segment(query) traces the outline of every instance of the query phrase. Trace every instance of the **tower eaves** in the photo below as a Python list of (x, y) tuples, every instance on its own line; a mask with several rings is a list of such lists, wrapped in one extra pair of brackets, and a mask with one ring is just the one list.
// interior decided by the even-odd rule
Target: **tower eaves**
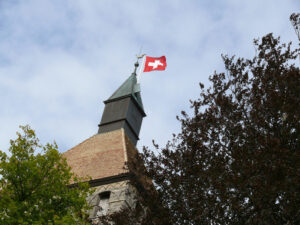
[(142, 100), (140, 94), (140, 86), (137, 82), (136, 74), (134, 73), (132, 73), (130, 77), (110, 96), (104, 103), (112, 102), (112, 101), (130, 96), (131, 94), (136, 101), (143, 111), (144, 111)]

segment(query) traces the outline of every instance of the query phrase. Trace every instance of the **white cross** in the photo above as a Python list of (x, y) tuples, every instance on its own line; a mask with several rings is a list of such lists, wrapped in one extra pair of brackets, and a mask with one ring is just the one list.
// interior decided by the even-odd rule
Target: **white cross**
[(161, 60), (155, 60), (154, 62), (150, 62), (149, 61), (148, 66), (152, 66), (154, 68), (152, 69), (156, 69), (158, 66), (159, 65), (163, 66), (163, 64), (159, 61)]

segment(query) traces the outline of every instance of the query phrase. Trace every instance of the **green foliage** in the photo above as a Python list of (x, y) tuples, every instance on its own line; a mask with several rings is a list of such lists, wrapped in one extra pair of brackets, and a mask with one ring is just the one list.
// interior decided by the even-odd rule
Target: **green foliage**
[(10, 140), (10, 149), (9, 147), (10, 156), (0, 151), (0, 224), (81, 224), (85, 224), (87, 207), (86, 202), (86, 198), (88, 194), (88, 184), (82, 183), (76, 188), (67, 187), (72, 179), (79, 181), (71, 172), (65, 160), (58, 151), (56, 143), (52, 144), (41, 145), (33, 130), (28, 126), (21, 126), (22, 133), (17, 132), (17, 140)]

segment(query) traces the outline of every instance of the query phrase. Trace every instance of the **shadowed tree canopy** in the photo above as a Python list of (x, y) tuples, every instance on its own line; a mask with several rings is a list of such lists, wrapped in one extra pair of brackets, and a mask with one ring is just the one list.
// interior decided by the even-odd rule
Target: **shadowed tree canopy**
[[(298, 63), (297, 57), (299, 53), (299, 49), (292, 50), (291, 44), (281, 44), (279, 38), (274, 38), (272, 34), (268, 34), (261, 39), (253, 41), (257, 50), (255, 58), (249, 59), (223, 56), (226, 73), (216, 73), (210, 77), (211, 86), (207, 89), (200, 83), (200, 98), (191, 102), (192, 116), (183, 111), (179, 119), (182, 129), (163, 149), (156, 146), (159, 153), (155, 153), (146, 147), (139, 157), (145, 163), (145, 168), (137, 165), (129, 165), (136, 175), (132, 182), (140, 190), (139, 204), (136, 209), (125, 209), (121, 213), (113, 215), (109, 218), (119, 224), (176, 224), (180, 225), (217, 224), (300, 224), (299, 189), (300, 111), (300, 69), (293, 63)], [(144, 190), (139, 184), (142, 172), (152, 179), (155, 189)]]
[(10, 140), (9, 156), (0, 150), (0, 224), (6, 225), (35, 224), (57, 224), (85, 224), (87, 216), (85, 212), (87, 208), (86, 201), (86, 197), (88, 193), (88, 185), (83, 183), (76, 188), (68, 188), (71, 180), (78, 180), (70, 171), (65, 159), (63, 159), (58, 151), (56, 143), (42, 146), (36, 136), (34, 131), (28, 126), (21, 126), (23, 133), (17, 133), (17, 140)]

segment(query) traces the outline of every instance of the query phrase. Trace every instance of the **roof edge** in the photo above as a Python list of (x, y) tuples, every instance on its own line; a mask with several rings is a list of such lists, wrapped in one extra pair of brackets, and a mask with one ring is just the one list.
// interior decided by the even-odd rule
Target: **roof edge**
[[(88, 182), (90, 186), (91, 187), (95, 187), (108, 184), (115, 183), (117, 182), (129, 180), (131, 176), (131, 173), (127, 172), (125, 173), (124, 173), (108, 177), (107, 177), (96, 179), (89, 180)], [(73, 188), (73, 187), (77, 187), (78, 183), (74, 183), (69, 185), (68, 186), (68, 187)], [(84, 180), (83, 183), (85, 182)]]

